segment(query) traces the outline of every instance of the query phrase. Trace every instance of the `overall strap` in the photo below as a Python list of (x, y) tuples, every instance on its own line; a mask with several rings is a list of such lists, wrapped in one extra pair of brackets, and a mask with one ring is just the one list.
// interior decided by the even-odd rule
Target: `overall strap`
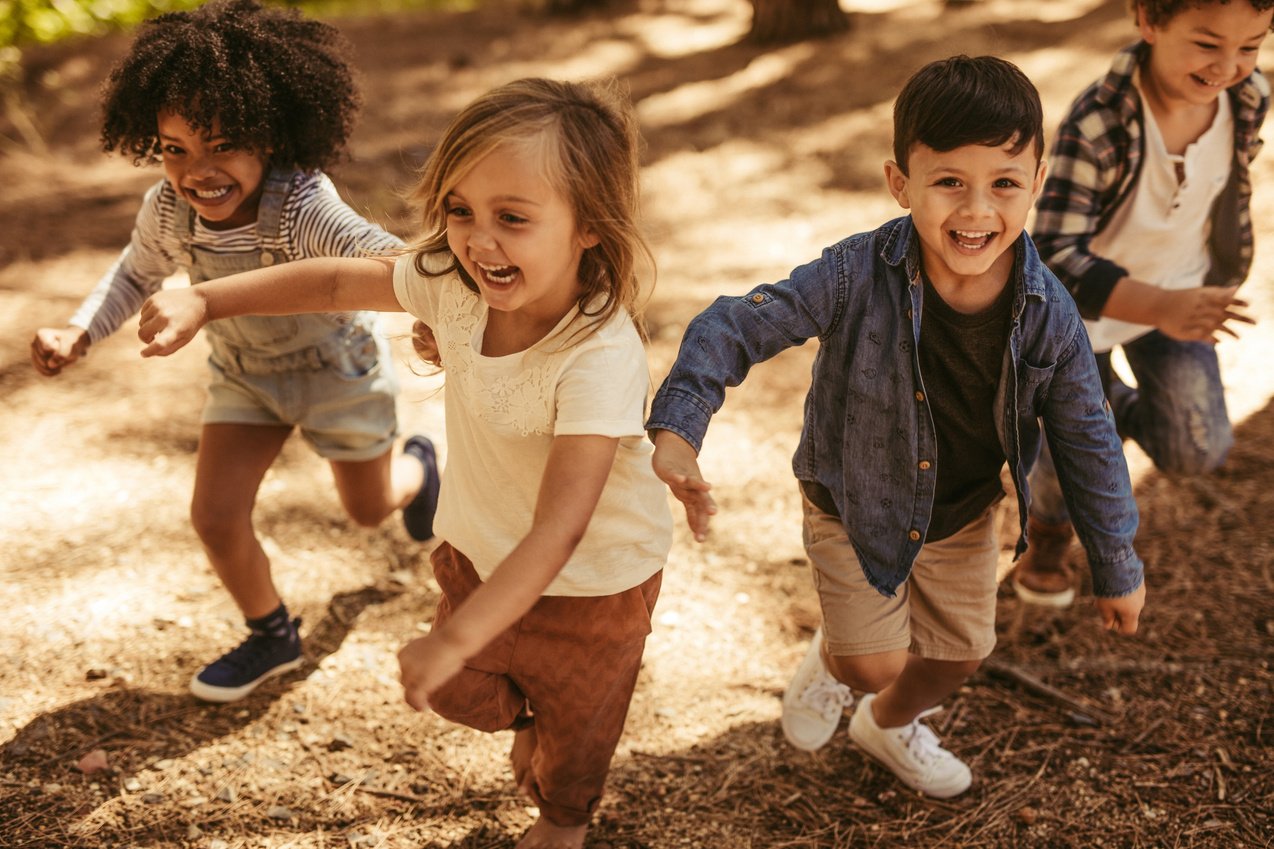
[(257, 235), (262, 245), (261, 264), (267, 266), (288, 260), (288, 256), (284, 250), (280, 236), (282, 211), (290, 190), (295, 170), (274, 167), (268, 172), (258, 210), (257, 225)]

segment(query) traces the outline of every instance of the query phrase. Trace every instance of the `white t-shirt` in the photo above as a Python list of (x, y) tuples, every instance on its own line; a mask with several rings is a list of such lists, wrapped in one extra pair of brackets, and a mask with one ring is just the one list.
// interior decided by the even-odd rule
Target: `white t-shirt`
[[(1229, 178), (1234, 150), (1234, 123), (1228, 96), (1218, 97), (1218, 109), (1212, 125), (1180, 155), (1169, 154), (1159, 128), (1150, 109), (1143, 104), (1144, 136), (1144, 157), (1136, 184), (1112, 217), (1106, 228), (1091, 240), (1091, 251), (1126, 268), (1131, 277), (1171, 291), (1201, 286), (1211, 265), (1208, 246), (1212, 208)], [(1085, 322), (1094, 352), (1102, 353), (1147, 333), (1154, 327), (1108, 318)], [(1185, 176), (1178, 180), (1178, 168)]]
[(630, 317), (622, 310), (583, 337), (566, 344), (555, 336), (578, 314), (573, 309), (546, 339), (522, 352), (495, 358), (480, 354), (488, 312), (487, 305), (453, 273), (435, 277), (422, 276), (414, 267), (415, 255), (405, 255), (395, 265), (394, 287), (401, 306), (433, 329), (445, 371), (447, 460), (435, 523), (436, 533), (469, 558), (484, 581), (530, 530), (541, 481), (554, 435), (597, 435), (619, 438), (617, 455), (598, 504), (580, 544), (544, 594), (556, 596), (604, 596), (638, 586), (664, 566), (671, 544), (672, 521), (665, 488), (650, 465), (653, 446), (645, 439), (644, 416), (650, 381), (646, 353)]

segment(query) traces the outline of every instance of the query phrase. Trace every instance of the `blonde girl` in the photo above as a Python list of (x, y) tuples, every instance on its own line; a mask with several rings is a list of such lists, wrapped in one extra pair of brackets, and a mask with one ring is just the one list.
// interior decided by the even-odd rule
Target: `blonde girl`
[(408, 310), (432, 332), (445, 373), (448, 459), (435, 526), (442, 541), (431, 557), (442, 595), (431, 634), (408, 643), (398, 654), (407, 702), (480, 730), (516, 730), (511, 756), (516, 781), (540, 809), (540, 816), (518, 847), (582, 846), (588, 821), (598, 804), (631, 698), (671, 536), (671, 518), (642, 428), (650, 377), (634, 316), (638, 299), (636, 267), (646, 251), (637, 229), (637, 134), (631, 109), (611, 86), (528, 79), (502, 86), (479, 98), (455, 118), (430, 158), (414, 196), (422, 212), (424, 237), (401, 258), (317, 260), (257, 271), (199, 288), (156, 293), (142, 309), (143, 356), (165, 355), (182, 346), (207, 321), (233, 315), (340, 309)]

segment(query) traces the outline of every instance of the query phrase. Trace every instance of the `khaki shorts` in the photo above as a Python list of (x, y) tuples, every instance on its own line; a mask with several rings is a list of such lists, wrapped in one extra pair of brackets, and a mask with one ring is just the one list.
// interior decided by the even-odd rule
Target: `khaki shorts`
[(906, 581), (890, 599), (869, 584), (840, 519), (824, 512), (802, 495), (804, 506), (803, 536), (824, 620), (824, 640), (832, 656), (864, 655), (906, 649), (924, 658), (943, 661), (973, 661), (988, 657), (995, 646), (998, 547), (991, 508), (952, 536), (923, 546)]

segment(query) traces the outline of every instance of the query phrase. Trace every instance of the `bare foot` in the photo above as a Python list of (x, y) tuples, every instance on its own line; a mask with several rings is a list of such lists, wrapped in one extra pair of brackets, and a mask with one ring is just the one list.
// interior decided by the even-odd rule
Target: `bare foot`
[(530, 798), (532, 758), (537, 747), (537, 736), (533, 724), (528, 726), (516, 732), (510, 755), (515, 781), (519, 789)]
[(565, 827), (554, 825), (541, 815), (536, 823), (527, 831), (516, 845), (515, 849), (582, 849), (588, 825)]

